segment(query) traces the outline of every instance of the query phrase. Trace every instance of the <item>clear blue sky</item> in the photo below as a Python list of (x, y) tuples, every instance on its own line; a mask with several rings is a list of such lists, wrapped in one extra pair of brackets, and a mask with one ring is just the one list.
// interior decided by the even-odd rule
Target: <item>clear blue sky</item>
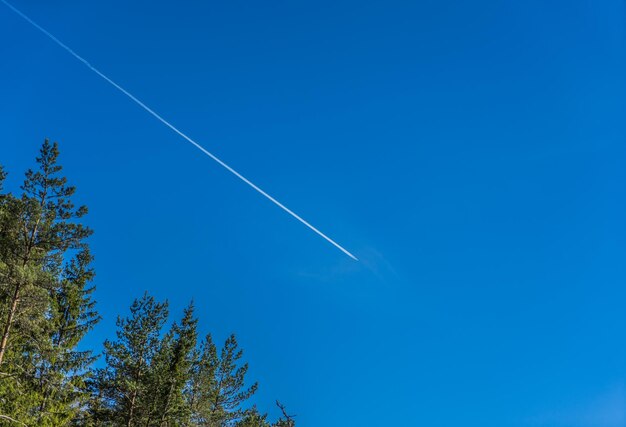
[(91, 208), (87, 221), (96, 231), (91, 243), (96, 257), (98, 307), (104, 319), (86, 341), (92, 346), (113, 335), (114, 318), (145, 290), (169, 301), (176, 317), (192, 297), (196, 301), (203, 331), (212, 331), (220, 341), (235, 331), (251, 365), (250, 376), (262, 383), (256, 401), (265, 409), (278, 397), (297, 415), (300, 427), (377, 426), (481, 426), (620, 427), (626, 425), (626, 53), (624, 1), (266, 1), (36, 1), (14, 0), (14, 4), (152, 107), (361, 258), (357, 264), (285, 214), (164, 127), (3, 6), (0, 10), (0, 160), (12, 173), (9, 182), (15, 189), (45, 136), (60, 142), (66, 173), (78, 187), (77, 199)]

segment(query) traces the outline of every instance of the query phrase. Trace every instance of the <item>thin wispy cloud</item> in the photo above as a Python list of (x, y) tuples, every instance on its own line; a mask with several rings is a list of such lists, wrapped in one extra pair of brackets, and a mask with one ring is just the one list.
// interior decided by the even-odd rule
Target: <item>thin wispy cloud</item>
[(626, 424), (626, 391), (623, 384), (612, 388), (598, 395), (592, 397), (585, 401), (578, 402), (570, 406), (549, 410), (528, 419), (525, 425), (535, 427), (624, 427)]

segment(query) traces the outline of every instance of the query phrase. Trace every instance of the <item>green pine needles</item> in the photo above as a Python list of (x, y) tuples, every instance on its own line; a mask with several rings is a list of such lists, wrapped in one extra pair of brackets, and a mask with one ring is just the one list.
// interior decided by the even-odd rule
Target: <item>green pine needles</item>
[(100, 319), (95, 306), (92, 261), (87, 240), (93, 231), (81, 223), (88, 208), (74, 206), (72, 199), (75, 190), (61, 174), (62, 168), (58, 163), (58, 144), (45, 141), (41, 148), (36, 171), (28, 170), (19, 195), (4, 191), (5, 172), (0, 165), (0, 425), (33, 426), (94, 426), (159, 427), (188, 426), (227, 427), (295, 427), (293, 419), (277, 401), (283, 415), (273, 424), (248, 401), (258, 388), (256, 383), (248, 385), (246, 378), (248, 367), (234, 335), (230, 336), (219, 350), (210, 335), (199, 339), (193, 303), (186, 308), (181, 319), (165, 330), (169, 314), (167, 302), (159, 302), (147, 293), (133, 302), (127, 317), (118, 317), (116, 338), (104, 342), (103, 367), (96, 369), (92, 366), (98, 356), (78, 344)]

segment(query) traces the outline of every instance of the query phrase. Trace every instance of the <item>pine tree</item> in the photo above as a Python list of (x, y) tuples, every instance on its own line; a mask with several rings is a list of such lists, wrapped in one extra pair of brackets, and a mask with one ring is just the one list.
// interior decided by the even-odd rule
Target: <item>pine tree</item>
[(213, 418), (213, 403), (215, 400), (217, 385), (216, 374), (219, 361), (217, 353), (217, 349), (209, 333), (202, 342), (199, 348), (194, 351), (193, 358), (194, 362), (191, 368), (191, 377), (185, 392), (186, 397), (191, 413), (190, 426), (205, 426), (216, 425), (212, 422)]
[(91, 385), (94, 392), (92, 399), (91, 411), (95, 420), (102, 425), (130, 426), (144, 426), (149, 416), (153, 397), (150, 393), (153, 389), (154, 375), (152, 371), (152, 363), (161, 346), (161, 331), (168, 314), (168, 304), (156, 302), (154, 298), (146, 293), (143, 297), (134, 301), (130, 309), (131, 315), (127, 318), (117, 318), (117, 341), (105, 341), (104, 348), (106, 367), (95, 372), (95, 383)]
[[(89, 297), (95, 288), (86, 286), (93, 276), (93, 272), (89, 265), (92, 259), (89, 250), (85, 248), (76, 253), (75, 257), (64, 267), (59, 284), (51, 292), (48, 320), (44, 329), (49, 339), (47, 347), (44, 352), (44, 361), (38, 367), (37, 377), (40, 378), (42, 399), (38, 409), (37, 425), (44, 425), (46, 421), (55, 426), (66, 424), (76, 417), (80, 409), (86, 404), (88, 397), (86, 390), (87, 370), (95, 358), (90, 350), (78, 351), (76, 347), (85, 334), (90, 330), (99, 319), (94, 309), (95, 302)], [(63, 406), (70, 405), (71, 411), (61, 410)]]
[(201, 343), (200, 348), (195, 350), (193, 356), (193, 364), (191, 368), (191, 377), (186, 389), (185, 394), (191, 413), (190, 426), (208, 426), (211, 420), (212, 410), (212, 404), (214, 397), (217, 382), (215, 376), (218, 362), (217, 349), (210, 334)]
[(245, 387), (245, 376), (248, 370), (248, 363), (240, 363), (243, 353), (239, 348), (235, 336), (231, 335), (226, 341), (218, 357), (215, 346), (209, 334), (204, 341), (198, 360), (195, 365), (190, 383), (188, 397), (193, 413), (192, 418), (196, 424), (200, 426), (218, 427), (233, 426), (250, 412), (244, 407), (246, 402), (256, 391), (258, 387), (256, 382), (249, 387)]
[(88, 210), (84, 207), (75, 208), (72, 199), (75, 191), (60, 174), (62, 169), (57, 163), (59, 153), (57, 144), (46, 140), (42, 146), (36, 171), (28, 170), (19, 197), (4, 191), (5, 171), (0, 165), (0, 425), (143, 427), (205, 426), (214, 427), (294, 427), (293, 419), (283, 409), (283, 416), (273, 425), (255, 408), (246, 404), (257, 389), (257, 383), (247, 387), (245, 379), (248, 369), (234, 335), (229, 336), (219, 354), (209, 334), (201, 344), (197, 344), (197, 321), (192, 303), (187, 307), (181, 320), (175, 323), (164, 336), (162, 331), (168, 316), (168, 302), (160, 303), (147, 294), (132, 303), (129, 317), (117, 319), (116, 340), (104, 342), (104, 368), (93, 370), (91, 365), (95, 358), (90, 350), (78, 351), (78, 345), (99, 319), (92, 296), (94, 272), (87, 239), (92, 232), (80, 222)]
[(93, 426), (162, 427), (184, 426), (193, 427), (295, 427), (293, 421), (287, 416), (274, 424), (269, 424), (266, 414), (262, 414), (254, 407), (247, 407), (246, 403), (258, 388), (256, 382), (247, 388), (245, 381), (248, 364), (241, 361), (243, 353), (239, 348), (235, 336), (230, 336), (219, 353), (209, 334), (198, 347), (197, 342), (197, 320), (194, 316), (193, 304), (187, 307), (181, 320), (173, 324), (168, 332), (162, 336), (163, 326), (168, 317), (167, 303), (158, 303), (147, 293), (142, 298), (133, 302), (129, 318), (118, 319), (117, 341), (105, 341), (105, 357), (106, 367), (95, 371), (91, 385), (92, 397), (88, 416), (83, 425)]
[(243, 417), (243, 418), (236, 423), (236, 427), (271, 427), (271, 424), (267, 420), (267, 414), (263, 414), (259, 413), (256, 407), (252, 407)]
[(175, 323), (170, 331), (163, 339), (158, 353), (155, 357), (151, 371), (152, 375), (152, 400), (151, 410), (146, 425), (170, 426), (177, 425), (187, 425), (191, 416), (189, 405), (185, 398), (184, 393), (185, 388), (190, 379), (194, 352), (196, 346), (197, 336), (196, 328), (197, 320), (194, 316), (193, 302), (186, 309), (180, 324)]
[(240, 420), (235, 423), (235, 427), (295, 427), (295, 421), (292, 415), (288, 415), (284, 406), (278, 401), (275, 402), (281, 411), (282, 415), (275, 423), (270, 423), (267, 419), (267, 414), (261, 414), (255, 406), (248, 410)]
[(0, 414), (25, 422), (41, 425), (66, 425), (77, 416), (84, 393), (83, 387), (89, 364), (94, 360), (90, 352), (79, 352), (76, 348), (81, 339), (98, 320), (91, 297), (93, 272), (90, 266), (91, 258), (86, 240), (93, 232), (78, 221), (87, 213), (86, 207), (75, 208), (71, 199), (75, 191), (60, 174), (62, 167), (56, 163), (59, 155), (58, 145), (45, 140), (37, 160), (39, 169), (27, 171), (20, 198), (7, 193), (0, 198), (0, 373)]
[(217, 389), (215, 395), (214, 413), (226, 415), (223, 421), (226, 425), (232, 424), (246, 414), (243, 404), (257, 391), (258, 387), (256, 382), (249, 387), (245, 388), (245, 376), (248, 370), (248, 363), (240, 363), (243, 353), (238, 347), (235, 335), (231, 335), (226, 341), (220, 355), (220, 359), (216, 375)]

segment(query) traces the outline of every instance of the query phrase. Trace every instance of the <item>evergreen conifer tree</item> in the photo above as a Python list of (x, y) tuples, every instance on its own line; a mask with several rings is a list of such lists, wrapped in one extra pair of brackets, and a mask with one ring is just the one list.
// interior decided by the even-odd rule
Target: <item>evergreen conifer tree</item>
[(4, 191), (5, 172), (0, 165), (0, 425), (112, 427), (294, 427), (293, 419), (279, 405), (284, 415), (272, 425), (266, 415), (246, 403), (257, 389), (257, 384), (246, 385), (247, 363), (242, 362), (242, 354), (234, 335), (229, 336), (219, 354), (210, 334), (198, 346), (197, 339), (197, 321), (192, 303), (186, 308), (180, 321), (174, 323), (165, 335), (162, 331), (168, 316), (168, 304), (159, 302), (146, 293), (131, 304), (129, 317), (117, 319), (116, 340), (104, 342), (104, 368), (94, 369), (90, 366), (95, 358), (90, 350), (78, 350), (78, 345), (99, 319), (92, 296), (94, 272), (87, 239), (92, 231), (80, 222), (88, 210), (84, 207), (75, 208), (72, 200), (75, 190), (60, 173), (58, 146), (46, 140), (42, 146), (36, 171), (28, 170), (20, 196)]
[(191, 413), (190, 426), (209, 426), (212, 420), (213, 408), (217, 386), (216, 373), (219, 360), (217, 353), (217, 349), (209, 333), (194, 352), (193, 357), (194, 361), (191, 370), (191, 376), (185, 394)]
[(151, 395), (152, 401), (151, 408), (146, 425), (170, 426), (177, 425), (187, 425), (190, 419), (191, 411), (184, 394), (185, 389), (190, 379), (194, 352), (196, 346), (197, 336), (196, 328), (197, 320), (194, 316), (194, 307), (191, 303), (186, 309), (180, 324), (175, 323), (170, 331), (163, 339), (158, 353), (155, 357), (151, 371)]
[(90, 284), (94, 273), (90, 266), (91, 258), (86, 240), (92, 231), (80, 223), (80, 219), (88, 212), (85, 206), (76, 209), (71, 199), (75, 191), (60, 174), (62, 168), (58, 163), (58, 145), (45, 140), (37, 160), (39, 169), (27, 171), (20, 198), (6, 192), (0, 200), (0, 414), (39, 425), (66, 425), (76, 418), (81, 406), (88, 367), (93, 360), (91, 351), (77, 351), (77, 344), (99, 319), (91, 295), (93, 288)]
[(199, 426), (218, 427), (233, 426), (250, 412), (245, 407), (245, 403), (257, 390), (259, 384), (255, 383), (249, 387), (245, 387), (245, 376), (248, 370), (248, 364), (240, 362), (243, 352), (238, 347), (235, 336), (231, 335), (226, 341), (219, 355), (210, 335), (208, 335), (202, 345), (199, 357), (196, 362), (190, 383), (188, 397), (193, 412), (192, 417)]
[(267, 420), (267, 415), (259, 413), (255, 406), (243, 416), (243, 418), (236, 423), (236, 427), (271, 427), (271, 424)]
[(154, 298), (146, 293), (143, 297), (134, 301), (130, 309), (131, 315), (127, 318), (117, 318), (117, 341), (105, 341), (104, 348), (106, 367), (96, 371), (91, 410), (95, 419), (103, 425), (136, 426), (143, 426), (150, 415), (154, 375), (152, 371), (152, 363), (161, 346), (161, 331), (168, 314), (168, 304), (156, 302)]

